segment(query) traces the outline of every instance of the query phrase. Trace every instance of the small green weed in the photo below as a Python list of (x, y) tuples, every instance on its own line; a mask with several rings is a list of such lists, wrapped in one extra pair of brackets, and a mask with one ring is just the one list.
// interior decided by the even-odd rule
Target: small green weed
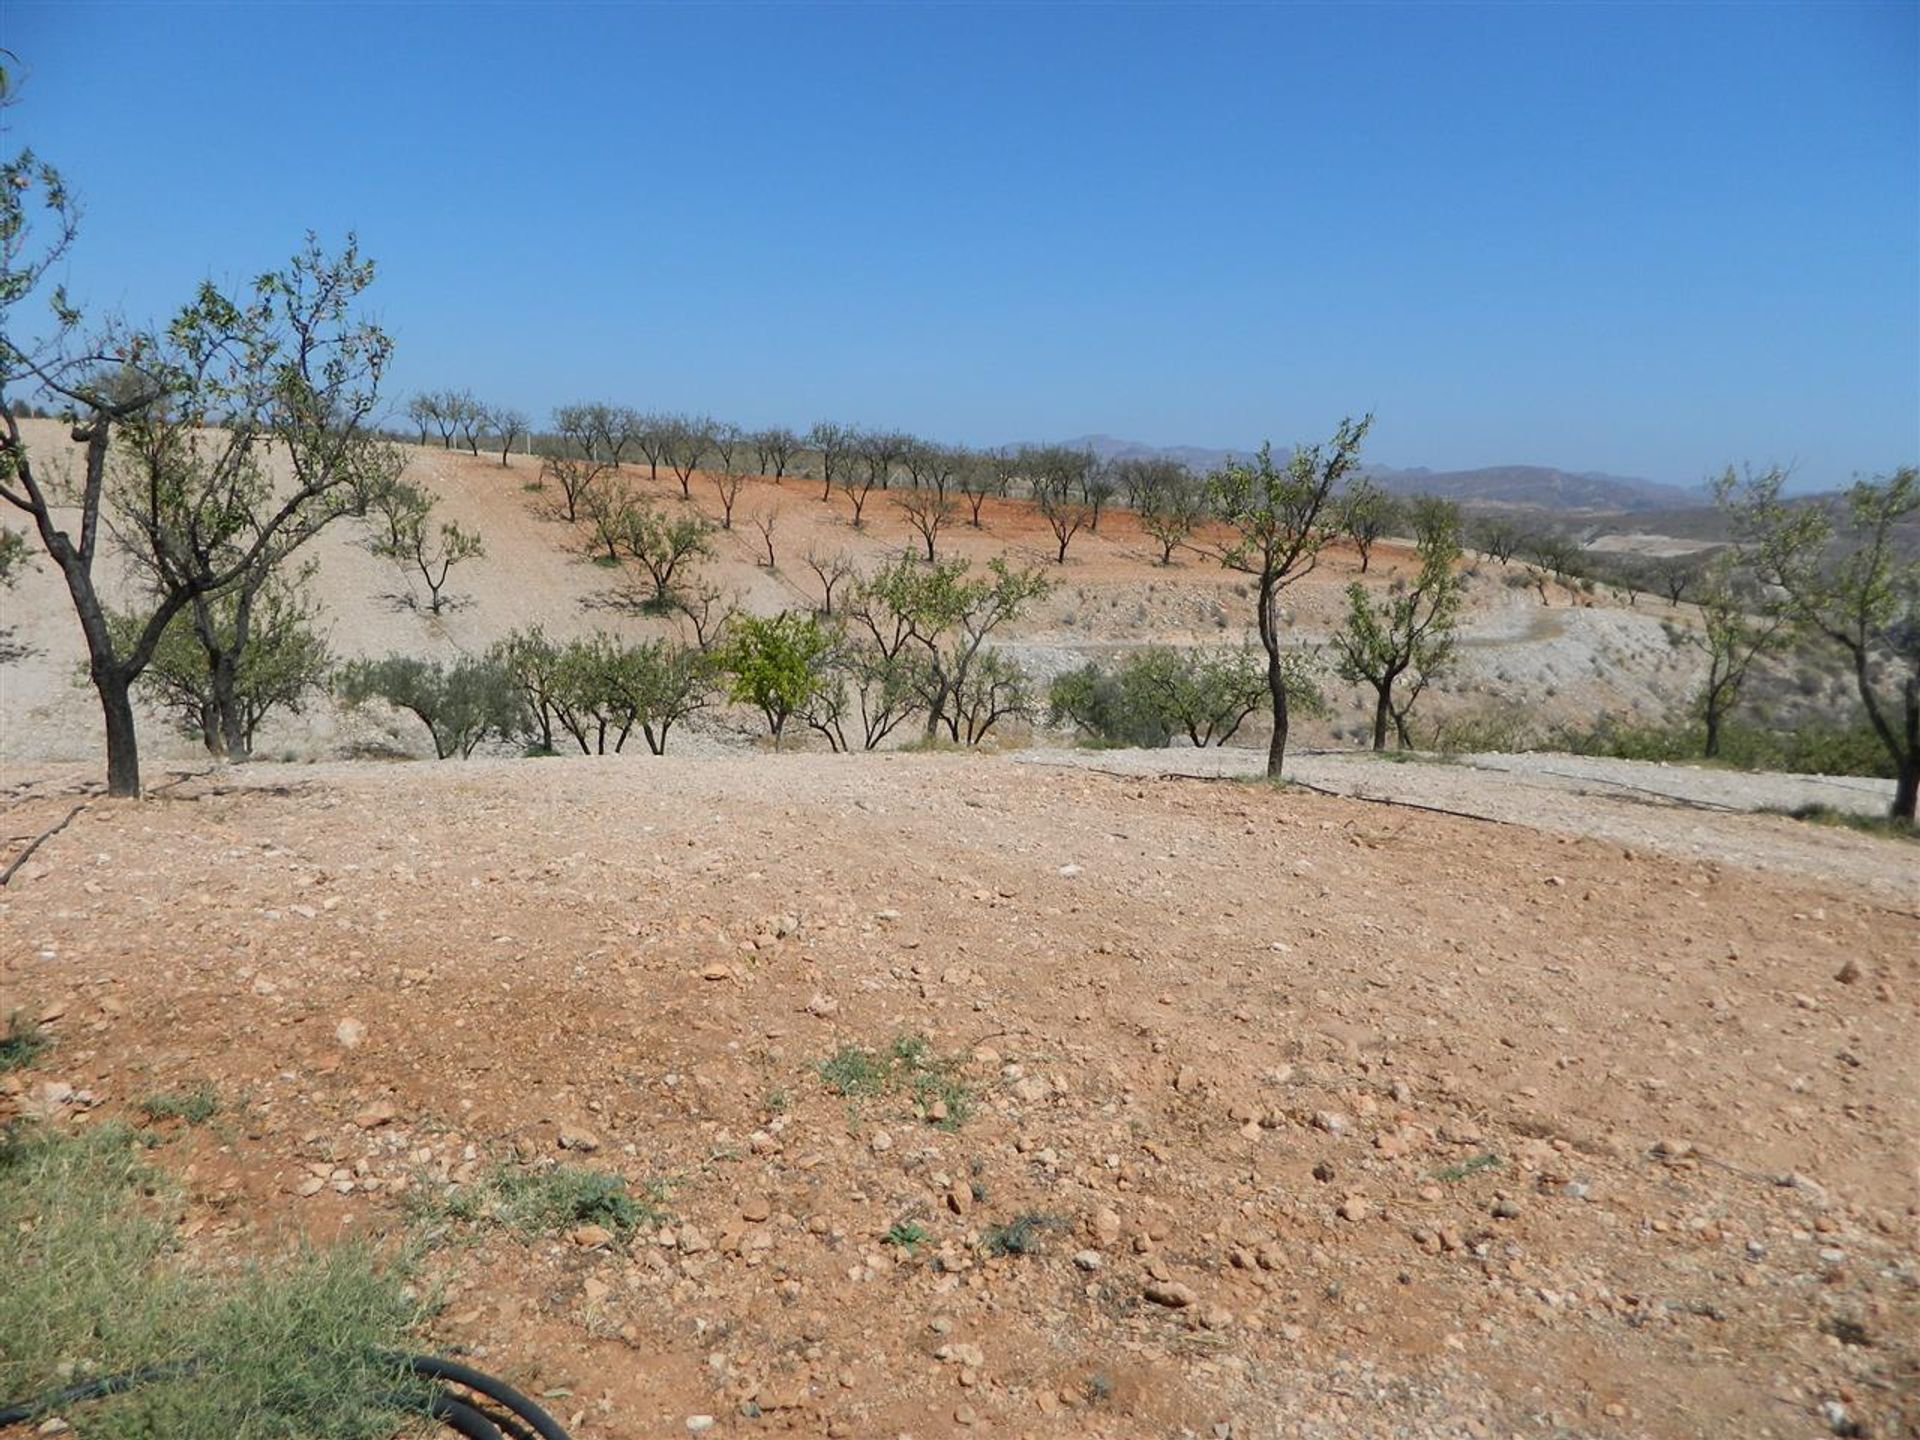
[(220, 1110), (220, 1099), (211, 1083), (202, 1082), (191, 1089), (156, 1093), (139, 1102), (139, 1108), (151, 1121), (179, 1120), (190, 1126), (202, 1125)]
[(889, 1230), (884, 1238), (885, 1243), (897, 1246), (911, 1253), (915, 1248), (929, 1239), (928, 1233), (917, 1223), (909, 1222), (896, 1222)]
[(1030, 1212), (1020, 1215), (1008, 1223), (991, 1225), (983, 1234), (982, 1243), (988, 1254), (998, 1256), (1026, 1256), (1042, 1253), (1045, 1234), (1065, 1229), (1065, 1223), (1060, 1217), (1044, 1213)]
[(0, 1035), (0, 1072), (24, 1068), (50, 1043), (39, 1026), (27, 1020), (22, 1012), (15, 1011), (10, 1014), (4, 1035)]
[(1489, 1152), (1474, 1156), (1463, 1162), (1443, 1168), (1435, 1173), (1435, 1178), (1444, 1182), (1457, 1182), (1479, 1172), (1499, 1167), (1501, 1163), (1500, 1158), (1495, 1154)]
[(850, 1045), (842, 1047), (818, 1066), (820, 1076), (834, 1093), (844, 1096), (878, 1095), (884, 1088), (889, 1077), (889, 1065), (873, 1052), (863, 1047)]
[(973, 1096), (961, 1076), (963, 1062), (957, 1057), (938, 1056), (925, 1036), (903, 1035), (896, 1038), (884, 1054), (859, 1046), (847, 1045), (819, 1064), (818, 1073), (833, 1092), (851, 1099), (904, 1091), (910, 1098), (916, 1117), (946, 1130), (958, 1129), (973, 1113)]
[(497, 1224), (523, 1237), (554, 1236), (580, 1224), (599, 1224), (624, 1240), (640, 1227), (655, 1227), (665, 1221), (665, 1184), (655, 1181), (639, 1197), (629, 1191), (625, 1179), (610, 1172), (566, 1165), (535, 1171), (504, 1163), (494, 1165), (471, 1183), (416, 1202), (416, 1212), (429, 1219), (440, 1219), (466, 1225)]

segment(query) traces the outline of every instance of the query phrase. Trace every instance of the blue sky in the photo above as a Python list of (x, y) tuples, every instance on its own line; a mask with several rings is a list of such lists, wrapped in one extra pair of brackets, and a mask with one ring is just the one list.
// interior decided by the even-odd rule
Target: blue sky
[(400, 345), (395, 390), (454, 383), (534, 411), (587, 395), (765, 423), (837, 418), (978, 443), (1103, 431), (1150, 442), (1236, 445), (1322, 436), (1347, 412), (1378, 412), (1369, 458), (1388, 464), (1544, 463), (1691, 483), (1730, 461), (1795, 463), (1803, 483), (1824, 485), (1920, 459), (1920, 5), (1874, 5), (594, 5), (46, 4), (0, 0), (0, 42), (19, 54), (28, 84), (6, 128), (62, 167), (88, 211), (67, 275), (76, 295), (139, 320), (166, 313), (205, 275), (234, 280), (286, 258), (309, 227), (333, 238), (352, 227), (381, 266), (375, 306)]

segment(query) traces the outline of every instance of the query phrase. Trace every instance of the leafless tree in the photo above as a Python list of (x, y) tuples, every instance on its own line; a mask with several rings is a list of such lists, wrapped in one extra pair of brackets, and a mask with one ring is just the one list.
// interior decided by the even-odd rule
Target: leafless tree
[(514, 442), (526, 435), (529, 422), (524, 412), (509, 406), (503, 406), (492, 409), (489, 421), (501, 446), (500, 463), (503, 468), (509, 466), (509, 455)]
[(976, 529), (983, 529), (982, 508), (987, 498), (1006, 494), (1012, 471), (1003, 462), (1004, 450), (984, 454), (968, 452), (957, 474), (956, 483), (960, 491), (966, 498), (970, 510), (969, 523)]
[(707, 440), (708, 449), (718, 458), (720, 470), (735, 471), (735, 456), (747, 442), (745, 435), (739, 426), (728, 422), (710, 422)]
[(873, 490), (889, 488), (893, 471), (911, 441), (899, 432), (871, 431), (860, 437), (853, 463), (843, 467), (842, 486), (853, 507), (852, 523), (856, 529), (862, 527), (864, 507)]
[(766, 552), (766, 566), (771, 571), (778, 570), (774, 539), (774, 535), (781, 512), (777, 504), (754, 513), (750, 518), (754, 527), (761, 535)]
[(927, 561), (932, 562), (937, 558), (936, 547), (939, 530), (954, 516), (954, 506), (941, 490), (917, 487), (895, 494), (894, 502), (905, 516), (910, 527), (920, 536), (925, 548)]
[(779, 482), (802, 447), (801, 438), (787, 427), (770, 427), (755, 432), (751, 438), (760, 473)]
[(691, 500), (691, 477), (710, 447), (716, 422), (707, 417), (693, 417), (679, 416), (666, 422), (664, 454), (681, 488), (683, 499)]
[(830, 618), (834, 613), (833, 603), (836, 586), (856, 575), (856, 568), (851, 558), (844, 551), (836, 551), (826, 555), (810, 549), (805, 558), (806, 564), (820, 582), (823, 593), (822, 615)]
[(722, 509), (722, 528), (731, 531), (733, 512), (748, 479), (747, 474), (728, 468), (724, 468), (710, 474), (709, 478), (715, 487)]
[(1096, 462), (1090, 451), (1061, 446), (1026, 447), (1021, 456), (1021, 467), (1031, 487), (1033, 498), (1056, 541), (1056, 563), (1064, 565), (1070, 543), (1077, 533), (1091, 524), (1095, 509), (1087, 498), (1086, 481)]
[(823, 492), (820, 498), (823, 503), (829, 501), (842, 467), (849, 459), (859, 440), (858, 432), (851, 427), (829, 422), (820, 422), (811, 427), (806, 442), (820, 455)]

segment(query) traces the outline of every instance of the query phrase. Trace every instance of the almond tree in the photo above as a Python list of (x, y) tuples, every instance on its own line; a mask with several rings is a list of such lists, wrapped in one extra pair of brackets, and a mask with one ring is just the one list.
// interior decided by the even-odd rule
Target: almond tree
[(691, 500), (691, 477), (709, 448), (716, 424), (710, 417), (672, 417), (665, 422), (661, 438), (663, 454), (680, 486), (683, 500)]
[(504, 468), (509, 466), (509, 457), (513, 443), (527, 434), (529, 423), (524, 411), (508, 406), (499, 406), (491, 411), (488, 420), (500, 445), (500, 464)]
[(914, 488), (897, 494), (894, 502), (906, 517), (909, 525), (921, 538), (929, 563), (936, 559), (936, 545), (939, 531), (954, 515), (953, 504), (942, 491), (931, 488)]
[(1375, 545), (1400, 519), (1398, 508), (1391, 498), (1364, 480), (1348, 492), (1342, 503), (1342, 516), (1346, 534), (1358, 551), (1361, 560), (1360, 573), (1368, 574), (1372, 551)]
[(802, 447), (801, 438), (787, 427), (770, 427), (754, 432), (750, 438), (754, 449), (759, 472), (779, 482)]
[(969, 505), (969, 524), (976, 529), (983, 529), (982, 509), (987, 498), (1005, 495), (1014, 473), (1011, 457), (1002, 449), (981, 454), (968, 452), (958, 472), (956, 484)]
[(1283, 771), (1289, 725), (1288, 704), (1289, 654), (1283, 643), (1284, 618), (1278, 604), (1283, 591), (1313, 571), (1323, 548), (1339, 533), (1339, 515), (1331, 497), (1358, 465), (1360, 446), (1373, 420), (1370, 414), (1360, 420), (1345, 419), (1327, 444), (1296, 449), (1283, 466), (1276, 464), (1268, 443), (1250, 463), (1231, 463), (1210, 477), (1209, 494), (1214, 512), (1233, 532), (1214, 552), (1225, 567), (1254, 577), (1255, 624), (1267, 659), (1267, 677), (1274, 724), (1265, 770), (1269, 778), (1278, 779)]
[(1460, 557), (1459, 520), (1456, 508), (1441, 501), (1423, 501), (1415, 510), (1415, 524), (1420, 568), (1411, 580), (1396, 578), (1377, 601), (1360, 580), (1347, 587), (1348, 613), (1344, 627), (1332, 637), (1339, 674), (1348, 681), (1370, 685), (1375, 693), (1373, 750), (1384, 750), (1390, 720), (1401, 748), (1412, 748), (1408, 719), (1421, 693), (1452, 661), (1464, 585), (1456, 567)]
[(561, 407), (553, 412), (556, 441), (542, 458), (542, 480), (550, 479), (559, 486), (564, 500), (564, 518), (571, 523), (577, 521), (586, 498), (614, 468), (613, 463), (597, 459), (599, 434), (592, 407), (575, 405)]
[(830, 619), (834, 614), (833, 601), (835, 588), (855, 574), (855, 567), (851, 558), (843, 551), (836, 551), (830, 554), (809, 550), (805, 558), (806, 564), (820, 582), (823, 593), (823, 603), (819, 614)]
[(1668, 638), (1678, 645), (1700, 648), (1707, 656), (1708, 668), (1698, 701), (1704, 728), (1703, 756), (1710, 759), (1719, 755), (1721, 732), (1727, 715), (1735, 708), (1754, 662), (1773, 644), (1785, 618), (1777, 609), (1769, 613), (1756, 596), (1742, 596), (1733, 580), (1734, 555), (1724, 552), (1702, 576), (1699, 599), (1702, 627), (1698, 631), (1669, 623)]
[(835, 484), (842, 466), (848, 461), (859, 442), (858, 432), (851, 427), (829, 422), (819, 422), (812, 427), (806, 438), (808, 444), (820, 455), (823, 492), (820, 498), (823, 503), (830, 501)]
[(1833, 645), (1846, 657), (1867, 719), (1892, 760), (1896, 781), (1890, 816), (1912, 825), (1920, 792), (1920, 560), (1899, 545), (1898, 532), (1920, 514), (1920, 471), (1908, 466), (1887, 477), (1857, 481), (1846, 494), (1844, 531), (1824, 504), (1792, 504), (1781, 497), (1785, 473), (1774, 468), (1741, 484), (1730, 468), (1716, 484), (1716, 498), (1730, 516), (1746, 557), (1761, 582), (1776, 591), (1775, 612), (1803, 633)]
[(1056, 564), (1064, 565), (1071, 541), (1081, 529), (1091, 527), (1097, 509), (1088, 496), (1089, 479), (1096, 464), (1092, 452), (1059, 446), (1029, 448), (1023, 455), (1023, 465), (1036, 504), (1057, 541)]
[[(313, 239), (291, 262), (231, 296), (208, 281), (166, 329), (131, 333), (112, 328), (82, 342), (82, 314), (55, 287), (50, 338), (28, 351), (15, 310), (63, 258), (76, 232), (76, 207), (57, 171), (23, 151), (0, 164), (0, 498), (29, 517), (40, 546), (63, 575), (88, 650), (87, 671), (103, 710), (109, 794), (136, 797), (142, 788), (131, 690), (176, 616), (195, 601), (265, 578), (335, 518), (360, 510), (378, 442), (372, 428), (391, 344), (378, 327), (355, 317), (354, 306), (374, 275), (351, 238), (339, 256), (325, 255)], [(81, 452), (79, 475), (68, 484), (33, 456), (4, 392), (14, 385), (38, 387), (64, 405)], [(95, 575), (103, 522), (132, 550), (144, 591), (141, 623), (116, 634)], [(222, 661), (222, 688), (231, 705), (237, 656)], [(244, 735), (236, 703), (230, 712), (234, 735)]]
[(1186, 544), (1204, 515), (1205, 498), (1201, 487), (1184, 468), (1176, 464), (1169, 473), (1162, 475), (1152, 487), (1141, 492), (1140, 528), (1155, 539), (1161, 550), (1159, 564), (1172, 565), (1174, 551)]
[(912, 442), (910, 438), (898, 432), (874, 431), (859, 436), (852, 462), (843, 467), (841, 484), (852, 505), (852, 523), (855, 528), (862, 528), (864, 506), (875, 487), (885, 490), (890, 487), (893, 470)]

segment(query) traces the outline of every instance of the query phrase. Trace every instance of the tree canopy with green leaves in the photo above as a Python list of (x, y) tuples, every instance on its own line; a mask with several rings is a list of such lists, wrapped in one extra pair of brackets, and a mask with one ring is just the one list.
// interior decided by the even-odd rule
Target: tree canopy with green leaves
[(1231, 463), (1210, 477), (1209, 496), (1214, 513), (1232, 532), (1213, 552), (1224, 566), (1253, 577), (1256, 627), (1267, 658), (1267, 678), (1273, 721), (1266, 768), (1269, 779), (1282, 774), (1289, 730), (1289, 665), (1283, 632), (1286, 624), (1279, 602), (1282, 592), (1315, 570), (1322, 549), (1339, 535), (1343, 521), (1333, 498), (1344, 481), (1357, 470), (1361, 445), (1373, 420), (1370, 414), (1357, 421), (1347, 417), (1327, 443), (1297, 448), (1282, 465), (1275, 462), (1270, 445), (1264, 445), (1251, 463)]
[(1843, 529), (1828, 506), (1817, 502), (1794, 503), (1783, 496), (1785, 473), (1777, 468), (1742, 480), (1729, 468), (1716, 484), (1716, 498), (1732, 521), (1745, 558), (1762, 584), (1773, 590), (1772, 609), (1802, 633), (1839, 649), (1845, 656), (1868, 721), (1894, 763), (1896, 784), (1890, 815), (1912, 823), (1920, 790), (1920, 560), (1900, 550), (1895, 532), (1920, 514), (1920, 471), (1907, 466), (1886, 477), (1857, 481), (1845, 495)]
[(1390, 721), (1401, 748), (1411, 747), (1408, 719), (1423, 690), (1452, 662), (1465, 582), (1457, 570), (1461, 553), (1460, 522), (1456, 506), (1427, 498), (1418, 502), (1413, 509), (1419, 567), (1411, 578), (1397, 577), (1377, 599), (1358, 579), (1347, 586), (1348, 611), (1344, 627), (1332, 637), (1339, 674), (1349, 681), (1370, 685), (1375, 693), (1372, 748), (1384, 751)]

